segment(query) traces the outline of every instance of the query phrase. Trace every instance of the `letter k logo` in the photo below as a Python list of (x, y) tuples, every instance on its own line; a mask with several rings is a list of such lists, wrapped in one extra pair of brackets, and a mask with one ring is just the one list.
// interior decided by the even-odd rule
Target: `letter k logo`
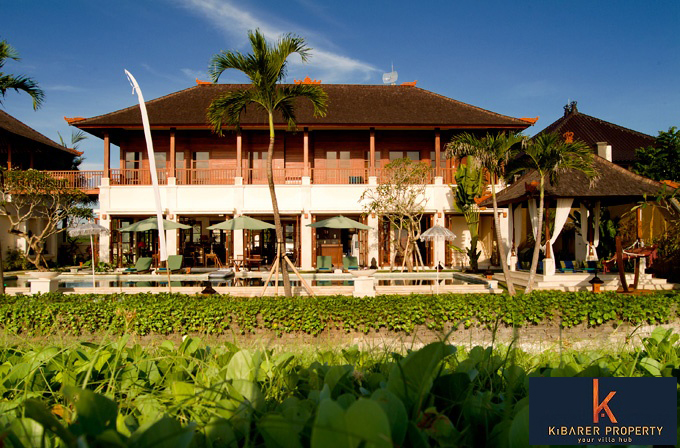
[(599, 414), (602, 410), (606, 413), (612, 423), (617, 423), (616, 419), (609, 407), (608, 403), (613, 397), (616, 393), (616, 391), (611, 391), (601, 403), (599, 401), (599, 386), (598, 379), (594, 377), (593, 382), (593, 419), (594, 423), (598, 423), (599, 419)]

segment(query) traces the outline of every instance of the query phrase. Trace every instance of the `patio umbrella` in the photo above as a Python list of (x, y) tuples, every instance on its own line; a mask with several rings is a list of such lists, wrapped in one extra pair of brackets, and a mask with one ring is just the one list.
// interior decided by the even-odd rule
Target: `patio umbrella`
[(309, 227), (318, 228), (326, 228), (345, 229), (354, 228), (362, 230), (368, 230), (372, 229), (371, 227), (363, 224), (359, 222), (346, 217), (340, 215), (310, 224), (306, 225)]
[(256, 230), (275, 229), (275, 225), (253, 218), (243, 215), (239, 216), (239, 217), (229, 220), (207, 227), (208, 230), (239, 230), (243, 229), (252, 230)]
[(110, 232), (107, 228), (92, 222), (88, 222), (67, 229), (69, 236), (74, 237), (89, 236), (90, 238), (92, 259), (91, 261), (92, 271), (93, 289), (96, 290), (95, 275), (95, 263), (93, 239), (93, 235), (107, 234)]
[[(422, 241), (434, 241), (445, 240), (450, 241), (454, 240), (456, 236), (453, 232), (446, 228), (439, 225), (435, 225), (428, 229), (421, 234), (420, 239)], [(437, 259), (436, 264), (436, 268), (437, 272), (436, 277), (436, 293), (439, 294), (439, 262)]]
[[(157, 218), (154, 216), (118, 229), (118, 231), (123, 232), (140, 232), (152, 230), (158, 230)], [(183, 229), (190, 229), (191, 226), (163, 219), (163, 226), (164, 230)]]

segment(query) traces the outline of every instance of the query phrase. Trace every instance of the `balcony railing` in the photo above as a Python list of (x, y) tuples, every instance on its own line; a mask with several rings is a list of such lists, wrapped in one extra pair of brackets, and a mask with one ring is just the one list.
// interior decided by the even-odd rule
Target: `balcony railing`
[(317, 184), (367, 184), (368, 180), (369, 170), (364, 168), (350, 169), (321, 169), (317, 168), (312, 170), (312, 183)]
[(233, 185), (237, 173), (236, 169), (183, 169), (176, 169), (176, 181), (178, 185)]
[(56, 179), (64, 179), (69, 187), (81, 189), (87, 192), (93, 192), (100, 187), (103, 171), (80, 171), (71, 170), (67, 171), (44, 171)]
[[(147, 169), (111, 169), (110, 180), (110, 185), (151, 185), (151, 171)], [(168, 173), (168, 169), (157, 169), (158, 181), (161, 186), (167, 184)]]
[[(176, 185), (234, 185), (237, 174), (237, 169), (182, 169), (176, 169)], [(354, 185), (368, 184), (370, 170), (365, 168), (349, 169), (330, 169), (314, 168), (309, 170), (311, 184)], [(95, 192), (100, 187), (103, 176), (103, 171), (45, 171), (56, 178), (67, 180), (69, 186), (91, 192)], [(151, 185), (151, 177), (149, 169), (110, 169), (110, 185)], [(288, 185), (302, 184), (302, 179), (304, 172), (302, 168), (273, 169), (275, 185)], [(242, 173), (244, 185), (267, 185), (266, 169), (243, 169)], [(442, 168), (441, 173), (444, 184), (455, 184), (455, 168)], [(171, 174), (169, 169), (157, 169), (159, 184), (166, 185)], [(378, 182), (384, 182), (384, 171), (376, 167), (375, 172)], [(434, 168), (426, 180), (427, 183), (433, 183), (436, 174)]]

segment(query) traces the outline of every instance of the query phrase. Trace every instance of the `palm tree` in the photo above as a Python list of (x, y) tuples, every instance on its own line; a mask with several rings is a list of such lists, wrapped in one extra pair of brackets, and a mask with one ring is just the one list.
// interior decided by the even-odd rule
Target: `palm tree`
[[(81, 130), (72, 130), (70, 148), (76, 150), (80, 144), (80, 142), (87, 139), (87, 135)], [(85, 159), (82, 155), (73, 158), (70, 170), (77, 170)], [(67, 147), (67, 144), (61, 134), (57, 132), (61, 146)]]
[[(4, 73), (0, 71), (0, 104), (2, 104), (2, 100), (5, 96), (7, 90), (12, 89), (16, 91), (23, 91), (32, 97), (34, 109), (38, 109), (41, 105), (44, 99), (44, 92), (39, 88), (37, 83), (32, 79), (22, 75), (16, 76)], [(11, 59), (16, 61), (20, 60), (18, 53), (12, 46), (8, 44), (5, 39), (0, 42), (0, 70), (4, 65), (7, 59)]]
[(487, 133), (483, 138), (470, 133), (464, 133), (456, 136), (446, 146), (446, 153), (448, 158), (460, 158), (468, 156), (474, 157), (478, 164), (489, 172), (494, 213), (494, 223), (502, 267), (510, 296), (515, 296), (515, 289), (510, 277), (501, 235), (498, 209), (495, 186), (495, 181), (503, 175), (504, 167), (514, 153), (513, 148), (526, 141), (526, 137), (518, 134), (499, 133), (495, 135)]
[(284, 247), (285, 243), (273, 178), (272, 163), (275, 139), (274, 112), (280, 113), (290, 129), (294, 129), (296, 125), (294, 102), (296, 98), (308, 98), (312, 103), (315, 116), (325, 116), (327, 107), (328, 97), (321, 87), (309, 84), (277, 85), (286, 75), (287, 58), (296, 52), (305, 63), (311, 50), (306, 45), (303, 38), (290, 34), (283, 35), (274, 45), (270, 45), (259, 30), (247, 32), (253, 53), (245, 55), (236, 51), (223, 51), (212, 58), (210, 71), (212, 82), (217, 82), (220, 76), (225, 70), (234, 69), (241, 71), (249, 78), (251, 84), (249, 88), (233, 90), (213, 100), (208, 109), (207, 116), (215, 132), (220, 134), (225, 123), (239, 129), (241, 115), (250, 104), (263, 109), (268, 115), (270, 137), (266, 167), (267, 176), (275, 222), (277, 241), (277, 258), (283, 277), (285, 296), (292, 296), (288, 274), (281, 258), (285, 253)]
[(582, 171), (591, 181), (595, 176), (596, 172), (593, 166), (593, 154), (589, 146), (580, 141), (576, 141), (568, 143), (557, 133), (541, 134), (533, 138), (521, 155), (509, 163), (506, 172), (506, 178), (510, 178), (516, 174), (529, 170), (535, 170), (539, 176), (539, 197), (538, 220), (535, 242), (528, 284), (525, 293), (530, 293), (533, 288), (533, 283), (537, 269), (541, 242), (541, 232), (543, 221), (545, 186), (546, 178), (554, 186), (558, 184), (560, 175), (570, 170)]

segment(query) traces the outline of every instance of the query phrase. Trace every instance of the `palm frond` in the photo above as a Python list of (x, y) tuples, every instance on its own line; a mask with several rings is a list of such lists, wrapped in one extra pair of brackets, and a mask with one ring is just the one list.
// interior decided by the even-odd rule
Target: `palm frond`
[(4, 66), (6, 60), (11, 59), (16, 61), (20, 60), (18, 52), (5, 40), (1, 40), (0, 43), (0, 69)]
[[(31, 78), (24, 76), (15, 76), (3, 74), (0, 74), (0, 96), (4, 98), (6, 91), (12, 89), (18, 92), (21, 91), (28, 94), (33, 100), (33, 108), (38, 109), (43, 103), (45, 95), (43, 91), (39, 88), (37, 83)], [(0, 104), (3, 102), (0, 98)]]
[(241, 114), (246, 111), (247, 106), (252, 103), (261, 103), (254, 93), (253, 89), (239, 89), (227, 93), (213, 100), (209, 106), (207, 112), (207, 120), (213, 127), (213, 131), (221, 136), (222, 129), (225, 124), (239, 129), (240, 124)]

